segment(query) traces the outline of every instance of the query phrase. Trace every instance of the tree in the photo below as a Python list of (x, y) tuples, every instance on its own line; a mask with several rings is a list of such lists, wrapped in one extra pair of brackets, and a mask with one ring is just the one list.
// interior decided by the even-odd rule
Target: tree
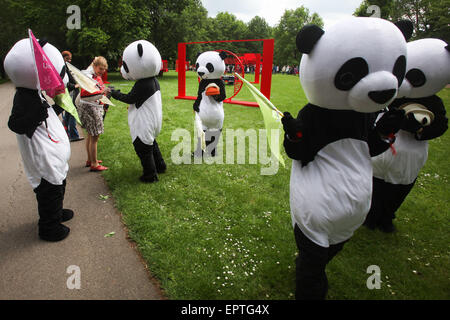
[(274, 63), (280, 65), (298, 65), (300, 60), (301, 54), (297, 49), (295, 40), (298, 32), (304, 26), (308, 24), (315, 24), (323, 28), (323, 20), (316, 12), (310, 15), (309, 10), (303, 6), (302, 6), (294, 10), (286, 10), (280, 20), (279, 24), (274, 29), (275, 46)]
[(153, 17), (155, 20), (152, 34), (152, 38), (156, 44), (164, 59), (168, 59), (170, 62), (174, 62), (177, 57), (177, 46), (179, 42), (183, 42), (202, 41), (206, 33), (207, 15), (207, 11), (202, 5), (200, 0), (167, 0), (163, 1), (155, 1), (159, 6)]
[(427, 37), (440, 38), (448, 43), (450, 34), (450, 18), (449, 14), (450, 0), (395, 0), (392, 18), (396, 20), (403, 19), (407, 19), (413, 22), (414, 28), (413, 40)]
[[(379, 14), (379, 17), (385, 19), (390, 19), (391, 17), (392, 12), (394, 4), (394, 0), (364, 0), (359, 7), (355, 10), (354, 14), (355, 16), (368, 17)], [(374, 5), (378, 6), (380, 10), (374, 12), (370, 10), (368, 10), (370, 6), (372, 6)]]
[(450, 4), (450, 0), (443, 0), (439, 1), (432, 1), (433, 4), (430, 7), (427, 13), (428, 19), (428, 30), (423, 33), (423, 37), (431, 37), (438, 38), (444, 40), (448, 44), (450, 44), (450, 16), (449, 12)]
[[(81, 29), (65, 30), (67, 38), (67, 47), (73, 49), (75, 60), (77, 56), (81, 58), (83, 62), (79, 67), (86, 67), (95, 56), (102, 55), (106, 57), (109, 63), (111, 69), (115, 69), (125, 47), (130, 43), (136, 40), (143, 39), (149, 39), (153, 24), (151, 17), (151, 11), (147, 6), (145, 1), (133, 0), (79, 0), (78, 3), (81, 9)], [(68, 4), (72, 0), (65, 0)]]
[[(247, 25), (247, 30), (246, 39), (267, 39), (272, 37), (272, 29), (263, 17), (256, 16), (251, 19)], [(248, 44), (249, 50), (254, 53), (257, 52), (262, 52), (261, 43), (257, 42), (253, 42)]]
[(381, 11), (381, 18), (395, 22), (404, 19), (410, 20), (414, 26), (414, 32), (411, 40), (429, 37), (442, 39), (448, 43), (450, 39), (450, 16), (449, 14), (450, 0), (364, 0), (360, 7), (353, 13), (357, 16), (370, 16), (371, 14), (367, 13), (367, 8), (371, 5), (376, 5), (380, 7)]
[[(61, 50), (70, 50), (74, 55), (73, 62), (81, 68), (86, 67), (92, 60), (94, 56), (103, 55), (108, 59), (109, 64), (113, 70), (125, 47), (130, 43), (139, 39), (145, 39), (151, 41), (159, 50), (163, 58), (175, 60), (176, 55), (177, 43), (191, 39), (205, 29), (203, 22), (207, 21), (207, 12), (201, 4), (200, 0), (63, 0), (56, 1), (35, 0), (1, 0), (0, 25), (2, 32), (0, 36), (0, 53), (3, 57), (12, 45), (17, 41), (28, 36), (26, 30), (30, 27), (37, 37), (45, 38)], [(70, 16), (66, 11), (70, 5), (78, 5), (81, 10), (81, 29), (68, 29), (67, 20)]]

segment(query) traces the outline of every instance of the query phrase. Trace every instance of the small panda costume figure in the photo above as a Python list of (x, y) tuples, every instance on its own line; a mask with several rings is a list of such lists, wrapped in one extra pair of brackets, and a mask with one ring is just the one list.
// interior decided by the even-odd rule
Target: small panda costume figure
[(297, 35), (297, 48), (303, 54), (300, 66), (300, 80), (309, 103), (301, 110), (295, 120), (287, 111), (282, 119), (285, 132), (284, 147), (288, 156), (293, 159), (290, 183), (290, 203), (293, 228), (299, 253), (296, 263), (296, 299), (325, 299), (328, 288), (328, 282), (325, 269), (330, 260), (342, 249), (344, 244), (362, 224), (370, 206), (372, 187), (372, 172), (371, 157), (384, 151), (390, 146), (389, 135), (397, 131), (404, 116), (404, 111), (390, 112), (383, 117), (375, 128), (373, 113), (382, 109), (392, 102), (405, 75), (406, 61), (406, 42), (404, 33), (399, 27), (412, 30), (412, 25), (402, 24), (398, 26), (383, 19), (354, 17), (340, 21), (325, 31), (314, 25), (305, 26)]
[[(216, 149), (222, 129), (224, 118), (223, 101), (226, 97), (225, 83), (221, 79), (225, 71), (225, 64), (224, 60), (227, 56), (225, 52), (208, 51), (200, 54), (197, 59), (196, 64), (196, 71), (201, 80), (199, 84), (198, 95), (193, 105), (194, 111), (198, 113), (202, 124), (202, 128), (205, 133), (206, 147), (206, 153), (214, 157)], [(199, 141), (196, 152), (194, 152), (194, 156), (201, 157), (203, 153), (201, 149), (201, 142)]]
[(162, 124), (162, 102), (159, 82), (156, 77), (160, 71), (162, 62), (160, 54), (156, 47), (151, 43), (145, 40), (138, 40), (128, 45), (123, 52), (123, 63), (121, 69), (121, 73), (124, 79), (129, 80), (137, 80), (132, 89), (128, 94), (124, 94), (117, 90), (112, 90), (112, 97), (123, 102), (130, 104), (128, 111), (128, 122), (131, 136), (136, 153), (140, 159), (143, 169), (143, 174), (140, 178), (141, 181), (150, 183), (158, 181), (158, 173), (164, 173), (167, 167), (161, 153), (156, 139), (160, 132)]
[(443, 102), (436, 94), (450, 82), (450, 54), (449, 47), (443, 40), (427, 38), (407, 43), (407, 73), (395, 101), (390, 105), (388, 109), (402, 109), (406, 111), (406, 119), (396, 136), (396, 140), (393, 145), (395, 153), (390, 150), (372, 158), (373, 170), (373, 195), (371, 208), (364, 224), (371, 229), (378, 228), (386, 233), (395, 231), (393, 220), (397, 211), (413, 187), (421, 169), (425, 165), (428, 155), (428, 140), (441, 136), (448, 128), (448, 120)]
[[(16, 87), (12, 110), (8, 122), (8, 126), (16, 135), (20, 152), (22, 157), (26, 175), (36, 195), (39, 216), (38, 233), (41, 239), (49, 241), (59, 241), (68, 236), (70, 229), (61, 223), (70, 220), (73, 216), (73, 211), (69, 209), (63, 209), (63, 204), (66, 182), (66, 178), (69, 167), (68, 162), (71, 154), (68, 136), (57, 114), (54, 109), (63, 110), (58, 106), (50, 106), (38, 88), (38, 80), (30, 40), (29, 38), (18, 41), (6, 55), (4, 62), (5, 71)], [(50, 44), (40, 40), (40, 44), (46, 54), (67, 85), (68, 78), (65, 72), (65, 66), (63, 58), (59, 50)]]

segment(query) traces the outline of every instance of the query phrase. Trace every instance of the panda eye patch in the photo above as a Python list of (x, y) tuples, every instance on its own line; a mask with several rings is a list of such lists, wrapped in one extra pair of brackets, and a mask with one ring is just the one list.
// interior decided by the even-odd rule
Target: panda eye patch
[(127, 65), (125, 61), (123, 61), (123, 65), (124, 69), (128, 74), (129, 72), (129, 70)]
[(406, 69), (406, 60), (405, 56), (402, 55), (397, 59), (393, 69), (393, 73), (394, 75), (398, 80), (398, 86), (400, 86), (403, 81), (405, 75)]
[(207, 63), (206, 67), (210, 73), (214, 72), (214, 67), (211, 63)]
[(356, 57), (358, 58), (353, 58), (344, 63), (338, 71), (335, 77), (335, 85), (337, 89), (345, 91), (349, 90), (354, 86), (363, 78), (369, 73), (368, 63), (362, 57)]
[(426, 77), (424, 73), (419, 69), (414, 68), (414, 69), (409, 70), (406, 74), (406, 79), (410, 82), (413, 87), (419, 87), (424, 85), (426, 81)]

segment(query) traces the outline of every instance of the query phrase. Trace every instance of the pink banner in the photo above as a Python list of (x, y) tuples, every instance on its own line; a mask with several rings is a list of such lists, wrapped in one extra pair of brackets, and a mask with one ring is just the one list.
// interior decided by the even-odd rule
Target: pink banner
[(65, 92), (65, 88), (64, 83), (59, 74), (51, 62), (38, 42), (30, 29), (29, 30), (29, 34), (32, 45), (35, 60), (39, 83), (40, 89), (46, 92), (47, 95), (53, 98), (57, 95)]

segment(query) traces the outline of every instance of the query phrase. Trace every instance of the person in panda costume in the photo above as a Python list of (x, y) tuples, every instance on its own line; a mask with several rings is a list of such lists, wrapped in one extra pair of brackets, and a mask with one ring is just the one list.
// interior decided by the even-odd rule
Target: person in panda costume
[[(26, 175), (36, 195), (39, 216), (38, 227), (38, 234), (41, 239), (49, 241), (60, 241), (68, 236), (71, 229), (61, 223), (72, 219), (74, 212), (69, 209), (63, 209), (63, 203), (65, 192), (66, 178), (69, 167), (68, 163), (70, 156), (70, 143), (66, 132), (55, 110), (63, 110), (58, 106), (51, 107), (38, 88), (38, 80), (30, 40), (29, 38), (18, 41), (6, 55), (4, 62), (4, 68), (9, 77), (16, 87), (12, 110), (8, 122), (8, 126), (16, 135)], [(49, 43), (41, 40), (40, 44), (67, 86), (68, 79), (65, 69), (64, 60), (59, 50)]]
[(344, 244), (362, 224), (370, 206), (372, 187), (372, 172), (371, 157), (386, 150), (393, 141), (388, 137), (397, 131), (404, 116), (404, 111), (395, 110), (384, 115), (375, 126), (373, 113), (385, 108), (395, 97), (405, 74), (406, 62), (406, 37), (411, 34), (412, 24), (401, 23), (397, 26), (390, 22), (377, 18), (352, 17), (341, 21), (324, 31), (316, 25), (308, 25), (301, 29), (296, 38), (297, 48), (302, 54), (300, 66), (300, 80), (309, 103), (301, 109), (296, 119), (285, 111), (282, 121), (285, 132), (284, 145), (287, 155), (293, 159), (290, 182), (290, 203), (293, 228), (299, 254), (296, 261), (296, 299), (325, 299), (328, 289), (328, 282), (325, 270), (328, 263), (342, 248)]
[(140, 159), (143, 169), (143, 174), (140, 178), (141, 181), (150, 183), (158, 180), (158, 174), (165, 172), (167, 167), (160, 150), (156, 139), (160, 132), (162, 124), (162, 102), (159, 82), (156, 77), (160, 72), (162, 60), (159, 52), (153, 44), (145, 40), (138, 40), (128, 45), (123, 52), (123, 61), (121, 69), (121, 73), (124, 79), (129, 80), (136, 80), (132, 90), (127, 94), (120, 93), (120, 90), (112, 90), (112, 97), (123, 102), (130, 104), (128, 111), (128, 122), (133, 143), (136, 153)]
[[(226, 97), (225, 83), (221, 79), (225, 71), (225, 64), (224, 60), (227, 56), (224, 51), (219, 52), (215, 51), (208, 51), (200, 54), (196, 61), (196, 71), (200, 79), (197, 98), (193, 105), (193, 109), (198, 115), (202, 125), (202, 129), (205, 133), (206, 147), (206, 154), (210, 155), (214, 157), (219, 138), (222, 130), (224, 118), (223, 101)], [(201, 148), (201, 143), (200, 140), (193, 156), (200, 157), (204, 154)]]
[(427, 38), (407, 43), (407, 72), (396, 99), (389, 107), (389, 109), (403, 109), (406, 113), (406, 118), (399, 131), (392, 149), (372, 158), (373, 170), (373, 192), (371, 208), (364, 223), (369, 229), (379, 228), (381, 231), (389, 233), (395, 231), (393, 220), (397, 211), (413, 187), (421, 169), (425, 165), (428, 155), (428, 140), (441, 136), (448, 128), (448, 120), (443, 102), (436, 94), (450, 82), (450, 54), (449, 47), (443, 40)]

